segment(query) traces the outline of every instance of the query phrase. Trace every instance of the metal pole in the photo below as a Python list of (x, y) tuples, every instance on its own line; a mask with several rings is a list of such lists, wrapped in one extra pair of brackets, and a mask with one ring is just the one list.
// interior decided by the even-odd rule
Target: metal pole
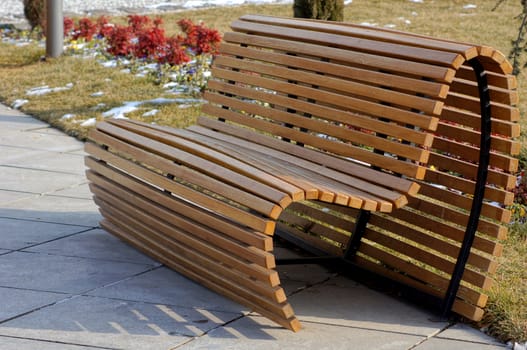
[(52, 58), (60, 56), (63, 52), (63, 44), (64, 40), (63, 27), (63, 0), (46, 0), (47, 21), (46, 44), (46, 57), (52, 57)]

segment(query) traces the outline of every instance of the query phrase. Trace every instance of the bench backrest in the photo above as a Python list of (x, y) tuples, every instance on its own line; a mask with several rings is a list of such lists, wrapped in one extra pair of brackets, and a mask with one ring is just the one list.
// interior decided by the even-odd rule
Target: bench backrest
[[(214, 62), (205, 98), (210, 102), (204, 107), (204, 112), (219, 119), (297, 144), (355, 160), (392, 173), (419, 179), (424, 177), (424, 167), (429, 155), (427, 148), (431, 146), (433, 138), (429, 131), (436, 129), (448, 88), (447, 82), (454, 76), (452, 67), (464, 60), (456, 53), (446, 53), (426, 48), (407, 47), (402, 43), (389, 42), (385, 37), (346, 26), (330, 26), (314, 22), (258, 16), (245, 16), (232, 24), (233, 32), (226, 34), (219, 55)], [(201, 119), (200, 123), (218, 129), (218, 124)], [(225, 125), (225, 132), (234, 132)]]

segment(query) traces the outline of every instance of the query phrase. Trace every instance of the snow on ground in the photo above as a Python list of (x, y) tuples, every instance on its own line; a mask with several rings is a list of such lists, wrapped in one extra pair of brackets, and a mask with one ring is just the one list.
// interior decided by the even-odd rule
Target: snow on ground
[[(293, 0), (167, 0), (93, 0), (89, 1), (83, 0), (63, 0), (63, 9), (66, 14), (74, 14), (85, 15), (106, 13), (110, 14), (143, 13), (148, 13), (164, 11), (170, 11), (211, 6), (221, 6), (238, 5), (248, 3), (291, 3)], [(0, 23), (13, 23), (24, 22), (23, 7), (22, 0), (0, 0)], [(348, 3), (352, 1), (348, 0)]]

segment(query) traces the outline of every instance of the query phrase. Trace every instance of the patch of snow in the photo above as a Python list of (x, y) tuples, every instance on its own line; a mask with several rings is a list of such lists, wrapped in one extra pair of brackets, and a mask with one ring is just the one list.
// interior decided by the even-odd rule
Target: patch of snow
[(424, 3), (424, 0), (409, 0), (410, 2), (415, 3)]
[(345, 6), (350, 4), (354, 1), (352, 0), (345, 0), (344, 3)]
[(155, 109), (151, 110), (142, 114), (142, 117), (148, 117), (155, 116), (159, 111), (158, 109)]
[(73, 114), (67, 114), (63, 115), (60, 119), (61, 120), (68, 120), (73, 118), (76, 116)]
[(165, 89), (166, 89), (178, 86), (179, 84), (175, 82), (170, 82), (163, 85), (164, 90)]
[(32, 88), (26, 91), (26, 95), (29, 96), (33, 96), (44, 95), (53, 92), (58, 92), (68, 90), (72, 88), (73, 87), (73, 83), (68, 83), (63, 87), (59, 87), (51, 88), (47, 85)]
[(466, 4), (468, 5), (464, 5), (463, 8), (464, 9), (473, 9), (477, 8), (477, 5), (475, 4)]
[(112, 68), (117, 67), (117, 60), (107, 60), (109, 61), (104, 61), (100, 62), (102, 66), (108, 68)]
[(106, 118), (109, 117), (115, 118), (124, 117), (124, 114), (133, 112), (137, 110), (138, 110), (138, 108), (142, 103), (143, 102), (136, 101), (132, 101), (130, 102), (125, 102), (123, 106), (113, 108), (103, 113), (102, 112), (102, 116)]
[(85, 127), (90, 127), (95, 125), (96, 123), (96, 118), (91, 118), (89, 119), (88, 119), (81, 123), (80, 126)]
[(104, 95), (104, 92), (103, 91), (100, 91), (90, 94), (91, 97), (100, 97)]
[(395, 24), (387, 24), (383, 27), (388, 28), (392, 29), (397, 27), (396, 26)]
[(173, 99), (165, 98), (157, 98), (155, 99), (147, 100), (142, 103), (149, 104), (169, 104), (176, 103), (174, 104), (195, 103), (193, 104), (199, 103), (203, 103), (203, 99), (185, 98), (177, 98)]
[(24, 105), (25, 104), (29, 102), (29, 100), (25, 99), (17, 99), (12, 103), (11, 107), (14, 109), (18, 109)]

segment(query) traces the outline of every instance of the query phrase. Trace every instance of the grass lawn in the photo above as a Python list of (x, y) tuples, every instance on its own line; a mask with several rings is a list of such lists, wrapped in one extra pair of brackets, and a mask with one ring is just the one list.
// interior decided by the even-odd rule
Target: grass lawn
[[(102, 119), (102, 112), (111, 108), (121, 106), (124, 101), (144, 101), (161, 97), (174, 98), (155, 78), (137, 77), (133, 74), (124, 74), (119, 67), (106, 68), (92, 58), (83, 58), (67, 55), (56, 59), (40, 60), (45, 48), (36, 44), (21, 46), (0, 42), (0, 102), (9, 105), (20, 99), (30, 100), (20, 109), (82, 139), (86, 134), (88, 127), (83, 127), (81, 122), (90, 118)], [(522, 10), (519, 0), (507, 0), (495, 11), (491, 11), (498, 0), (487, 0), (475, 1), (477, 8), (464, 8), (470, 2), (463, 0), (440, 0), (415, 3), (408, 0), (355, 0), (345, 8), (345, 21), (357, 23), (366, 22), (380, 26), (391, 25), (397, 29), (462, 41), (481, 43), (497, 48), (508, 55), (512, 39), (516, 38), (520, 19), (516, 17)], [(527, 341), (527, 224), (513, 224), (510, 230), (510, 238), (505, 244), (505, 248), (482, 326), (488, 327), (489, 332), (503, 340)], [(256, 13), (286, 16), (292, 16), (291, 5), (252, 5), (246, 6), (207, 9), (163, 14), (164, 26), (170, 34), (177, 30), (176, 21), (187, 17), (195, 22), (203, 21), (207, 26), (225, 32), (231, 21), (244, 14)], [(129, 117), (179, 127), (192, 123), (200, 111), (200, 104), (169, 104), (157, 106), (146, 104), (137, 111), (126, 115)], [(526, 69), (518, 75), (521, 115), (525, 115), (527, 104)], [(52, 87), (70, 87), (59, 92), (42, 95), (26, 96), (26, 90), (45, 85)], [(522, 132), (522, 159), (524, 165), (527, 157), (527, 140)], [(155, 108), (160, 111), (153, 116), (142, 116), (149, 109)], [(526, 119), (522, 117), (522, 129), (526, 130)], [(63, 118), (68, 114), (76, 116), (72, 118)]]

